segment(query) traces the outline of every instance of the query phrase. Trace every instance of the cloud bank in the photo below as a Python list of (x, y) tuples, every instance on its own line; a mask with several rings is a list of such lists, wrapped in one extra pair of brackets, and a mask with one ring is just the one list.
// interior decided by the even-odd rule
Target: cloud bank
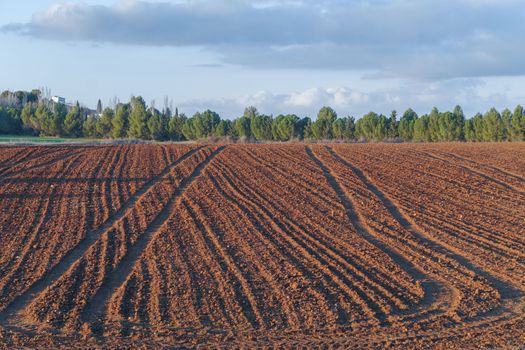
[[(3, 25), (2, 30), (42, 39), (78, 42), (108, 43), (147, 46), (199, 47), (215, 53), (219, 58), (219, 63), (240, 65), (253, 68), (335, 69), (376, 71), (378, 76), (386, 75), (424, 79), (442, 79), (525, 74), (525, 44), (525, 7), (520, 0), (452, 0), (432, 1), (410, 0), (318, 0), (275, 0), (271, 1), (239, 0), (190, 0), (175, 2), (150, 2), (134, 0), (124, 0), (112, 6), (91, 5), (75, 3), (54, 4), (45, 11), (34, 14), (29, 22)], [(301, 95), (295, 99), (300, 103)]]
[(500, 109), (506, 107), (513, 108), (516, 102), (510, 99), (504, 94), (483, 94), (479, 92), (486, 84), (483, 80), (475, 78), (462, 78), (460, 79), (443, 80), (436, 82), (416, 82), (391, 89), (377, 90), (366, 92), (346, 87), (330, 88), (316, 87), (290, 93), (278, 94), (263, 90), (256, 93), (233, 98), (229, 98), (186, 101), (178, 105), (182, 111), (189, 114), (206, 109), (211, 109), (220, 113), (223, 117), (232, 118), (240, 116), (246, 106), (256, 106), (261, 113), (277, 115), (292, 113), (302, 116), (315, 117), (319, 109), (323, 106), (331, 106), (342, 116), (350, 115), (359, 118), (371, 110), (388, 115), (394, 108), (400, 116), (407, 108), (412, 108), (420, 114), (430, 113), (432, 106), (436, 106), (441, 110), (451, 110), (458, 104), (464, 107), (464, 111), (469, 118), (478, 112), (486, 112), (490, 107), (494, 106)]

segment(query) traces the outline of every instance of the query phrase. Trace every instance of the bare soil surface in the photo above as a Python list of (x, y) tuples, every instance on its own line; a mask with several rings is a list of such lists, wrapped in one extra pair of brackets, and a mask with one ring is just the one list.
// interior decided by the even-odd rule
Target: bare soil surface
[(377, 349), (464, 348), (473, 349), (525, 348), (525, 144), (454, 144), (280, 145), (170, 145), (20, 146), (0, 147), (0, 348), (126, 349), (221, 348), (364, 348)]

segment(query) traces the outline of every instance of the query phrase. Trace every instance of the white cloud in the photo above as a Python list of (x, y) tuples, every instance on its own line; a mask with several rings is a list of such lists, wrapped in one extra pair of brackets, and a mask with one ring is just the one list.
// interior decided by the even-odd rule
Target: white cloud
[(358, 118), (372, 110), (378, 113), (388, 114), (395, 109), (401, 115), (407, 108), (412, 108), (420, 114), (429, 113), (433, 105), (442, 110), (452, 110), (457, 103), (462, 106), (467, 116), (472, 116), (477, 112), (484, 112), (493, 106), (501, 109), (505, 107), (512, 107), (511, 102), (505, 94), (487, 94), (482, 91), (485, 86), (485, 81), (478, 79), (452, 79), (435, 82), (408, 82), (396, 88), (383, 90), (379, 89), (366, 92), (344, 87), (325, 88), (319, 87), (311, 88), (300, 91), (282, 94), (275, 94), (268, 91), (260, 91), (253, 94), (232, 98), (214, 99), (202, 101), (193, 100), (181, 104), (181, 110), (191, 114), (197, 111), (209, 108), (218, 112), (224, 117), (233, 118), (240, 116), (246, 106), (252, 105), (258, 108), (261, 113), (278, 115), (292, 113), (302, 116), (314, 117), (322, 106), (332, 106), (340, 116), (352, 115)]
[(369, 97), (367, 94), (357, 91), (342, 87), (343, 88), (313, 88), (300, 92), (290, 94), (284, 101), (284, 105), (292, 107), (308, 108), (311, 107), (329, 105), (335, 108), (343, 108), (348, 109), (355, 105), (365, 104), (369, 101)]
[[(433, 1), (407, 0), (380, 1), (312, 0), (271, 0), (190, 0), (175, 2), (149, 2), (137, 0), (126, 0), (112, 6), (90, 5), (76, 3), (56, 4), (37, 14), (28, 23), (4, 25), (3, 30), (43, 39), (157, 46), (198, 46), (220, 55), (223, 62), (258, 68), (282, 68), (375, 70), (378, 76), (385, 75), (434, 79), (525, 74), (525, 47), (522, 42), (525, 32), (525, 9), (522, 1), (516, 0), (494, 1), (453, 0)], [(296, 103), (307, 103), (308, 96), (295, 96)]]
[(301, 92), (297, 93), (293, 93), (283, 102), (287, 105), (297, 107), (311, 107), (316, 104), (319, 104), (322, 99), (327, 95), (326, 91), (319, 88), (314, 88)]

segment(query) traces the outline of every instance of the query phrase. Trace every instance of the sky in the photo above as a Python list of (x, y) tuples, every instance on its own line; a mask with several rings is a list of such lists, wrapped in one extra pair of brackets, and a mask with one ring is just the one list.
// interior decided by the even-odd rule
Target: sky
[(266, 114), (292, 113), (314, 117), (321, 106), (330, 105), (342, 116), (350, 115), (358, 118), (370, 111), (387, 114), (393, 109), (401, 113), (410, 107), (420, 114), (428, 113), (434, 105), (441, 110), (450, 110), (458, 103), (469, 117), (493, 107), (501, 109), (525, 103), (525, 2), (518, 0), (294, 0), (94, 0), (59, 2), (51, 0), (0, 0), (0, 90), (28, 90), (45, 86), (54, 94), (93, 108), (99, 98), (106, 107), (112, 100), (128, 101), (131, 95), (142, 95), (147, 102), (162, 110), (167, 101), (188, 115), (209, 108), (230, 119), (240, 116), (246, 106), (253, 105)]

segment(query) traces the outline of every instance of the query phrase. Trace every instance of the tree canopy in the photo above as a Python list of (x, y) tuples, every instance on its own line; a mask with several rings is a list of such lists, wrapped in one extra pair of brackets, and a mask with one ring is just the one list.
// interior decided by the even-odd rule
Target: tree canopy
[(0, 133), (52, 136), (113, 138), (127, 138), (149, 140), (171, 140), (176, 141), (204, 139), (210, 137), (246, 138), (255, 141), (274, 141), (283, 142), (294, 140), (386, 141), (429, 142), (467, 141), (472, 142), (495, 141), (525, 141), (525, 111), (521, 105), (500, 111), (492, 108), (484, 114), (478, 113), (470, 119), (466, 118), (461, 107), (456, 105), (452, 111), (440, 111), (434, 107), (429, 113), (420, 116), (412, 109), (407, 109), (398, 120), (397, 111), (392, 111), (388, 117), (372, 111), (357, 119), (351, 116), (341, 117), (329, 106), (322, 107), (314, 120), (292, 114), (282, 114), (275, 116), (262, 114), (253, 106), (246, 107), (242, 116), (232, 120), (222, 118), (217, 112), (210, 110), (196, 113), (189, 118), (166, 105), (162, 111), (147, 105), (141, 96), (133, 96), (128, 103), (115, 103), (113, 107), (102, 108), (102, 102), (98, 101), (96, 110), (91, 110), (78, 104), (65, 105), (43, 98), (39, 89), (30, 92), (18, 91), (14, 92), (4, 91), (0, 96)]

